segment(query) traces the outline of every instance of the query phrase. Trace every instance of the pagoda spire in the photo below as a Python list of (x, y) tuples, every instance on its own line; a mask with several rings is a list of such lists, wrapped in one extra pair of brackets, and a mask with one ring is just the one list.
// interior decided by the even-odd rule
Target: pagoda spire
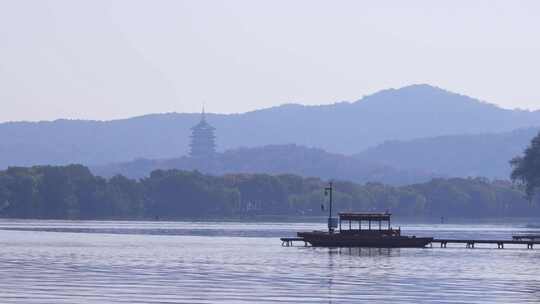
[(190, 149), (190, 156), (198, 158), (210, 158), (214, 156), (215, 152), (215, 136), (214, 132), (215, 128), (210, 125), (206, 120), (206, 116), (204, 104), (201, 113), (201, 119), (199, 123), (191, 128), (192, 132), (191, 136)]

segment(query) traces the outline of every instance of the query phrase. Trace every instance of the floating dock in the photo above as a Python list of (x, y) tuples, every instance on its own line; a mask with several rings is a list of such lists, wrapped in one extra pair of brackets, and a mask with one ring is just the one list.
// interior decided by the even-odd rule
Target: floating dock
[[(446, 248), (448, 244), (465, 244), (465, 248), (475, 248), (475, 244), (490, 244), (497, 245), (497, 248), (504, 249), (505, 245), (526, 245), (528, 249), (533, 249), (535, 245), (540, 245), (540, 240), (531, 239), (525, 240), (521, 239), (517, 240), (516, 239), (508, 240), (484, 239), (433, 239), (430, 245), (433, 246), (433, 243), (439, 243), (441, 248)], [(285, 237), (280, 239), (282, 242), (282, 246), (288, 247), (293, 246), (295, 242), (298, 243), (303, 243), (303, 246), (309, 246), (308, 242), (301, 237)]]
[(303, 239), (305, 238), (299, 237), (285, 237), (280, 239), (282, 242), (282, 246), (289, 247), (289, 246), (293, 246), (294, 242), (303, 242), (304, 244), (304, 246), (308, 246), (308, 242)]

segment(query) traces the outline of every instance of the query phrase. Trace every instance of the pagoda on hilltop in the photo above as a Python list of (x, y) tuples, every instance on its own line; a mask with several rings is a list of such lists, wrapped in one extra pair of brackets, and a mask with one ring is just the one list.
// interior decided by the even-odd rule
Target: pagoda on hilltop
[(201, 114), (201, 119), (199, 123), (191, 128), (192, 132), (190, 146), (190, 156), (196, 158), (210, 158), (214, 156), (215, 152), (215, 136), (214, 134), (215, 128), (208, 124), (206, 118), (204, 107)]

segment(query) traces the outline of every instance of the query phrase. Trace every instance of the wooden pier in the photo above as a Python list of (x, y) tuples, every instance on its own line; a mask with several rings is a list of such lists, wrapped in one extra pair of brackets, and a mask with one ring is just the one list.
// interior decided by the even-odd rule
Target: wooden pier
[(527, 245), (527, 249), (533, 249), (533, 245), (540, 245), (540, 241), (532, 240), (533, 239), (525, 240), (522, 239), (518, 240), (514, 239), (510, 240), (501, 240), (479, 239), (434, 239), (431, 244), (435, 243), (439, 243), (441, 248), (446, 248), (448, 244), (465, 244), (466, 248), (475, 248), (475, 244), (495, 244), (500, 249), (504, 249), (505, 244), (512, 245)]
[[(535, 245), (540, 245), (540, 240), (530, 239), (526, 240), (520, 239), (518, 240), (514, 239), (510, 240), (470, 239), (433, 239), (430, 245), (433, 246), (433, 243), (439, 243), (441, 248), (447, 248), (447, 244), (465, 244), (465, 248), (475, 248), (475, 244), (490, 244), (497, 245), (497, 249), (504, 249), (505, 245), (526, 245), (528, 249), (533, 249)], [(303, 246), (309, 246), (308, 242), (301, 237), (285, 237), (280, 239), (282, 242), (282, 246), (288, 247), (293, 246), (295, 242), (303, 243)]]

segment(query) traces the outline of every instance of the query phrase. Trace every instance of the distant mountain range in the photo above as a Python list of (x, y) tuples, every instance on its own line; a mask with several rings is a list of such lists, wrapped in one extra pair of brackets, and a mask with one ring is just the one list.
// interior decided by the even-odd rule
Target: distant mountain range
[[(516, 129), (540, 126), (540, 111), (507, 110), (485, 102), (428, 85), (411, 85), (403, 88), (384, 90), (352, 103), (345, 102), (321, 106), (306, 106), (291, 104), (240, 114), (208, 114), (206, 120), (216, 128), (218, 149), (222, 151), (244, 147), (248, 148), (276, 145), (292, 144), (323, 149), (330, 152), (350, 155), (362, 152), (354, 157), (364, 163), (381, 163), (390, 165), (381, 167), (408, 168), (394, 170), (407, 172), (417, 167), (422, 172), (443, 172), (500, 176), (496, 173), (469, 166), (459, 169), (459, 164), (448, 163), (446, 170), (442, 164), (443, 159), (451, 160), (454, 152), (465, 151), (476, 142), (476, 135), (489, 133), (494, 135), (481, 135), (481, 138), (498, 137), (493, 133), (509, 132)], [(57, 164), (77, 163), (96, 166), (111, 163), (124, 163), (136, 159), (172, 159), (187, 155), (190, 129), (200, 118), (200, 114), (155, 114), (127, 119), (110, 121), (59, 120), (50, 122), (13, 122), (0, 124), (0, 168), (16, 165)], [(498, 139), (493, 139), (492, 151), (500, 160), (514, 151), (504, 152), (506, 148), (497, 146)], [(423, 145), (423, 154), (413, 149), (411, 145)], [(509, 140), (502, 140), (501, 145), (512, 144)], [(434, 158), (431, 163), (426, 160), (426, 155)], [(479, 146), (479, 150), (485, 155), (487, 150)], [(432, 154), (444, 150), (447, 154)], [(461, 157), (456, 162), (464, 162)], [(439, 155), (441, 164), (437, 165)], [(435, 139), (418, 139), (439, 137)]]
[(509, 160), (522, 153), (533, 137), (539, 132), (540, 128), (527, 128), (504, 133), (492, 134), (462, 135), (452, 135), (418, 139), (407, 141), (389, 141), (355, 155), (354, 157), (368, 163), (376, 163), (405, 170), (413, 170), (428, 171), (436, 175), (442, 175), (448, 177), (482, 176), (491, 178), (508, 179), (511, 170)]
[(387, 184), (398, 185), (426, 182), (434, 177), (475, 177), (480, 176), (495, 179), (508, 179), (511, 170), (509, 159), (521, 154), (532, 138), (539, 132), (540, 128), (528, 128), (498, 134), (454, 135), (418, 139), (407, 141), (389, 141), (352, 156), (326, 152), (322, 149), (308, 148), (296, 145), (272, 145), (254, 148), (241, 148), (219, 153), (214, 160), (199, 160), (188, 157), (155, 160), (145, 159), (92, 167), (93, 172), (98, 175), (110, 177), (119, 174), (134, 178), (146, 177), (152, 170), (163, 169), (198, 170), (208, 174), (221, 175), (229, 173), (266, 173), (275, 174), (290, 173), (306, 177), (320, 177), (324, 179), (338, 179), (359, 182), (379, 182)]
[(244, 148), (226, 151), (225, 153), (218, 153), (215, 158), (210, 160), (187, 157), (157, 160), (141, 159), (129, 162), (98, 166), (91, 168), (94, 174), (102, 176), (109, 177), (119, 174), (132, 178), (140, 178), (149, 176), (150, 172), (159, 169), (170, 169), (197, 170), (207, 174), (220, 175), (239, 172), (243, 173), (294, 174), (306, 177), (319, 177), (325, 179), (333, 179), (354, 181), (362, 183), (369, 182), (378, 182), (395, 185), (402, 185), (428, 181), (435, 175), (417, 170), (400, 170), (393, 167), (365, 161), (354, 157), (326, 152), (320, 149), (302, 147), (295, 145), (272, 145), (256, 148)]

